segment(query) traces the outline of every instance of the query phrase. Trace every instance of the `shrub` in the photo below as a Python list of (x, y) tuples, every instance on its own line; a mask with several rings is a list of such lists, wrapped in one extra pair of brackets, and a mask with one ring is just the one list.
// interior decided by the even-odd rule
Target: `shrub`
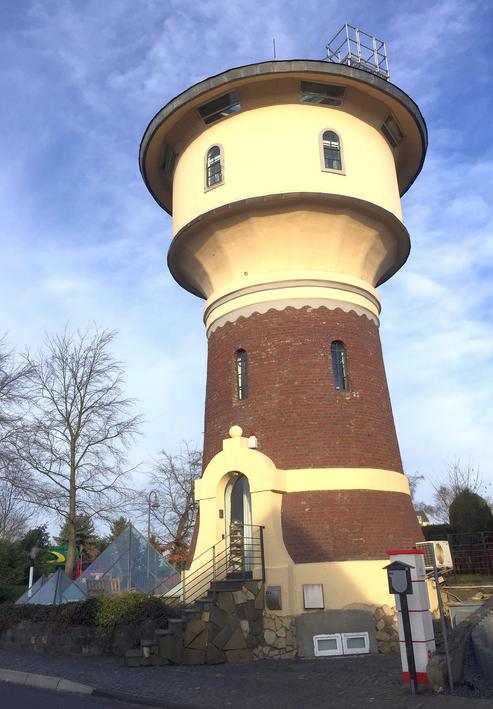
[(450, 524), (430, 524), (422, 527), (423, 534), (426, 541), (441, 540), (447, 540), (449, 534), (451, 534), (455, 531)]
[(106, 630), (111, 630), (117, 626), (152, 619), (156, 621), (157, 625), (164, 625), (164, 621), (169, 617), (176, 615), (176, 611), (168, 607), (164, 601), (159, 598), (137, 593), (128, 593), (115, 596), (104, 596), (88, 598), (83, 601), (68, 603), (56, 606), (40, 605), (16, 605), (10, 602), (0, 603), (0, 633), (24, 620), (36, 622), (51, 622), (61, 625), (80, 625), (96, 627)]
[(450, 522), (457, 532), (461, 534), (472, 534), (483, 531), (491, 531), (493, 528), (493, 517), (487, 501), (476, 493), (466, 489), (456, 496), (450, 506), (449, 512)]
[(0, 584), (0, 604), (7, 602), (12, 602), (19, 598), (25, 590), (25, 586), (18, 586), (7, 584)]

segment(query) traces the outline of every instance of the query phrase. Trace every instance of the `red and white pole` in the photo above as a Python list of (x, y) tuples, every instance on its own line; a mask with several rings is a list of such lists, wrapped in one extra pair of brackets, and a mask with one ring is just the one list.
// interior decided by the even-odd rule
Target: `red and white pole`
[[(412, 594), (407, 595), (408, 606), (411, 630), (413, 651), (415, 661), (417, 685), (428, 685), (427, 665), (436, 648), (426, 577), (424, 558), (425, 550), (410, 549), (412, 550), (391, 550), (387, 552), (392, 562), (397, 561), (411, 566)], [(406, 649), (401, 605), (399, 595), (395, 594), (401, 658), (403, 673), (403, 681), (408, 685), (410, 680)]]

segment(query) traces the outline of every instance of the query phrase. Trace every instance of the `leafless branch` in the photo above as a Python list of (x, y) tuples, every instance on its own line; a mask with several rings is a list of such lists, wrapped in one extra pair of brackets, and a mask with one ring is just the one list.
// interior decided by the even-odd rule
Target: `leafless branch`
[(69, 544), (66, 571), (71, 572), (75, 557), (75, 521), (78, 514), (109, 516), (109, 511), (114, 517), (115, 499), (124, 493), (123, 481), (127, 472), (128, 451), (138, 432), (142, 417), (130, 414), (135, 402), (123, 395), (123, 368), (109, 350), (116, 333), (94, 327), (84, 332), (72, 332), (67, 328), (60, 334), (46, 335), (43, 350), (34, 356), (27, 352), (24, 356), (27, 386), (22, 425), (18, 426), (10, 447), (27, 472), (21, 486), (25, 494), (35, 498), (39, 505), (54, 511), (68, 522)]

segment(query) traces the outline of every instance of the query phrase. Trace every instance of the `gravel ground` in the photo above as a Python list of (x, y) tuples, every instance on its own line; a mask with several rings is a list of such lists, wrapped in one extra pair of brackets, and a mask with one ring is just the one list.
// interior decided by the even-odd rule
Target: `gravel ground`
[(334, 658), (306, 660), (265, 661), (242, 665), (194, 666), (171, 666), (151, 668), (126, 668), (118, 658), (69, 658), (0, 651), (0, 667), (63, 677), (95, 686), (100, 689), (151, 699), (166, 700), (183, 706), (198, 709), (299, 709), (303, 707), (307, 709), (352, 709), (371, 706), (380, 709), (410, 708), (451, 709), (492, 709), (491, 701), (468, 696), (432, 695), (423, 693), (413, 698), (402, 684), (399, 658), (395, 656), (372, 655), (360, 657)]

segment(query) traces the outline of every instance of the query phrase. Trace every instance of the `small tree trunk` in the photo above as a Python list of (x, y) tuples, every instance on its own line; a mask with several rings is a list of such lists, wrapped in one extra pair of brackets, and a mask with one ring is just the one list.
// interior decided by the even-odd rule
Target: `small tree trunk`
[(68, 549), (66, 559), (65, 570), (65, 574), (71, 578), (75, 564), (76, 554), (76, 519), (75, 514), (71, 513), (68, 519)]
[(70, 479), (69, 502), (68, 529), (68, 547), (65, 568), (65, 574), (71, 577), (75, 565), (76, 555), (76, 522), (77, 518), (76, 499), (76, 477), (75, 454), (75, 447), (72, 443), (71, 458), (71, 470)]

